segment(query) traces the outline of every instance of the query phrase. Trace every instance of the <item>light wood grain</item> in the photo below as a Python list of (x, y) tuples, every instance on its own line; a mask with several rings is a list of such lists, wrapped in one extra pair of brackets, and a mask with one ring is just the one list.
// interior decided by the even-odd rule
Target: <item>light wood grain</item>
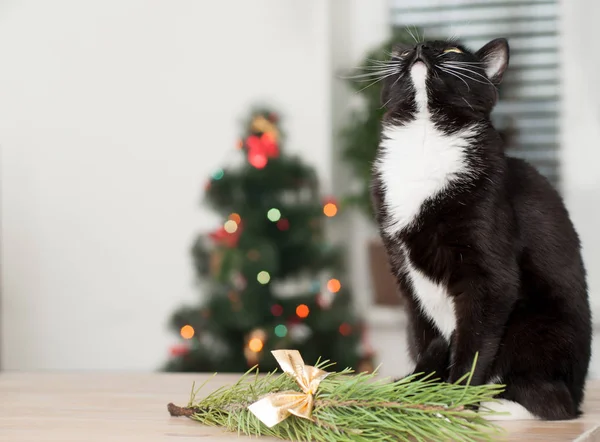
[[(73, 441), (124, 441), (137, 442), (200, 440), (230, 441), (257, 440), (242, 437), (213, 428), (204, 427), (185, 418), (170, 418), (166, 408), (168, 402), (186, 405), (193, 380), (200, 383), (208, 377), (203, 374), (99, 374), (63, 373), (1, 373), (0, 378), (0, 441), (12, 442)], [(600, 441), (600, 433), (592, 431), (600, 424), (600, 382), (589, 382), (584, 416), (576, 421), (560, 422), (514, 421), (503, 424), (508, 431), (505, 440), (542, 441), (572, 441), (582, 437), (579, 441)], [(232, 383), (239, 377), (220, 375), (213, 379), (209, 385), (213, 388)]]

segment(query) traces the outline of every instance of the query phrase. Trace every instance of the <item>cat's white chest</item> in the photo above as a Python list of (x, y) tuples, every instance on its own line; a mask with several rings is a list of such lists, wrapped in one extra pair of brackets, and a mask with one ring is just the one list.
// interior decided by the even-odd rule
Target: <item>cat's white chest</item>
[[(437, 197), (455, 180), (469, 178), (470, 172), (466, 159), (466, 151), (476, 132), (476, 126), (468, 127), (449, 136), (437, 129), (430, 119), (427, 111), (423, 109), (414, 121), (402, 126), (389, 126), (384, 129), (378, 160), (376, 164), (383, 188), (383, 202), (386, 207), (388, 216), (387, 223), (384, 227), (387, 234), (392, 236), (415, 222), (427, 200)], [(423, 312), (436, 326), (445, 338), (449, 339), (456, 326), (456, 316), (453, 301), (443, 283), (439, 283), (416, 267), (409, 259), (406, 245), (402, 244), (405, 260), (404, 269)]]
[(421, 309), (425, 315), (433, 322), (444, 337), (449, 340), (452, 333), (456, 327), (456, 315), (453, 301), (444, 285), (434, 281), (414, 266), (409, 258), (405, 248), (403, 246), (404, 262), (404, 272), (413, 288), (413, 292), (417, 299)]
[(476, 134), (476, 126), (470, 126), (449, 136), (437, 129), (430, 119), (427, 111), (421, 111), (415, 120), (401, 126), (388, 126), (384, 128), (380, 151), (376, 165), (384, 189), (384, 201), (389, 217), (385, 229), (391, 235), (408, 226), (417, 218), (424, 203), (444, 190), (452, 181), (467, 177), (470, 172), (466, 158), (466, 149), (472, 141), (472, 137)]

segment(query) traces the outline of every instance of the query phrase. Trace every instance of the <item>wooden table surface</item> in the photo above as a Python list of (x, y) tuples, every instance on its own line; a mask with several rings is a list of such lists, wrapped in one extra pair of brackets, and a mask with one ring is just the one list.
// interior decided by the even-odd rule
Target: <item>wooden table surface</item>
[[(124, 441), (136, 442), (205, 440), (228, 441), (258, 440), (223, 432), (219, 429), (205, 427), (186, 418), (171, 418), (165, 406), (170, 402), (186, 406), (192, 382), (201, 383), (209, 375), (199, 374), (102, 374), (62, 373), (0, 373), (0, 441), (6, 442), (79, 441)], [(584, 417), (574, 421), (562, 422), (514, 421), (502, 424), (508, 430), (506, 440), (545, 441), (600, 441), (600, 430), (594, 430), (600, 423), (600, 381), (589, 382)], [(210, 386), (215, 388), (236, 381), (238, 376), (220, 375), (211, 380)]]

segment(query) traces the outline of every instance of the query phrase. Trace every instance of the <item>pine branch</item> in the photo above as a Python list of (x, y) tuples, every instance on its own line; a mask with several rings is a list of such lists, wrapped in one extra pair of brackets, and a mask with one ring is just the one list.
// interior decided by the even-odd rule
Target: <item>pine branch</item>
[[(232, 386), (220, 388), (203, 399), (197, 399), (199, 389), (194, 391), (187, 407), (179, 407), (169, 404), (169, 412), (175, 416), (186, 416), (205, 425), (222, 427), (245, 435), (265, 435), (295, 441), (349, 442), (391, 440), (409, 441), (442, 440), (465, 441), (489, 440), (500, 431), (493, 423), (485, 419), (486, 410), (475, 411), (481, 402), (490, 401), (503, 390), (503, 386), (497, 385), (469, 386), (470, 372), (455, 384), (442, 383), (430, 377), (411, 376), (395, 382), (376, 379), (376, 373), (354, 375), (350, 369), (330, 374), (320, 385), (315, 398), (312, 421), (291, 416), (273, 428), (266, 427), (248, 410), (248, 406), (270, 393), (292, 390), (299, 391), (298, 386), (289, 376), (272, 372), (260, 377), (257, 370), (251, 369)], [(319, 368), (327, 368), (327, 363), (320, 363)]]

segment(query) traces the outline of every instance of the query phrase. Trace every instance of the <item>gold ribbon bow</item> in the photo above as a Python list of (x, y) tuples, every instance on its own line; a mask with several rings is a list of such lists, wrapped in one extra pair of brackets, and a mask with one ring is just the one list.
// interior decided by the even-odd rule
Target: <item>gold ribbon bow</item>
[(303, 418), (311, 420), (311, 416), (314, 400), (314, 396), (320, 383), (329, 373), (315, 367), (305, 365), (300, 353), (296, 350), (276, 350), (271, 352), (284, 372), (294, 377), (303, 392), (290, 391), (270, 394), (261, 399), (248, 407), (251, 412), (262, 422), (270, 428), (284, 420), (291, 414)]

